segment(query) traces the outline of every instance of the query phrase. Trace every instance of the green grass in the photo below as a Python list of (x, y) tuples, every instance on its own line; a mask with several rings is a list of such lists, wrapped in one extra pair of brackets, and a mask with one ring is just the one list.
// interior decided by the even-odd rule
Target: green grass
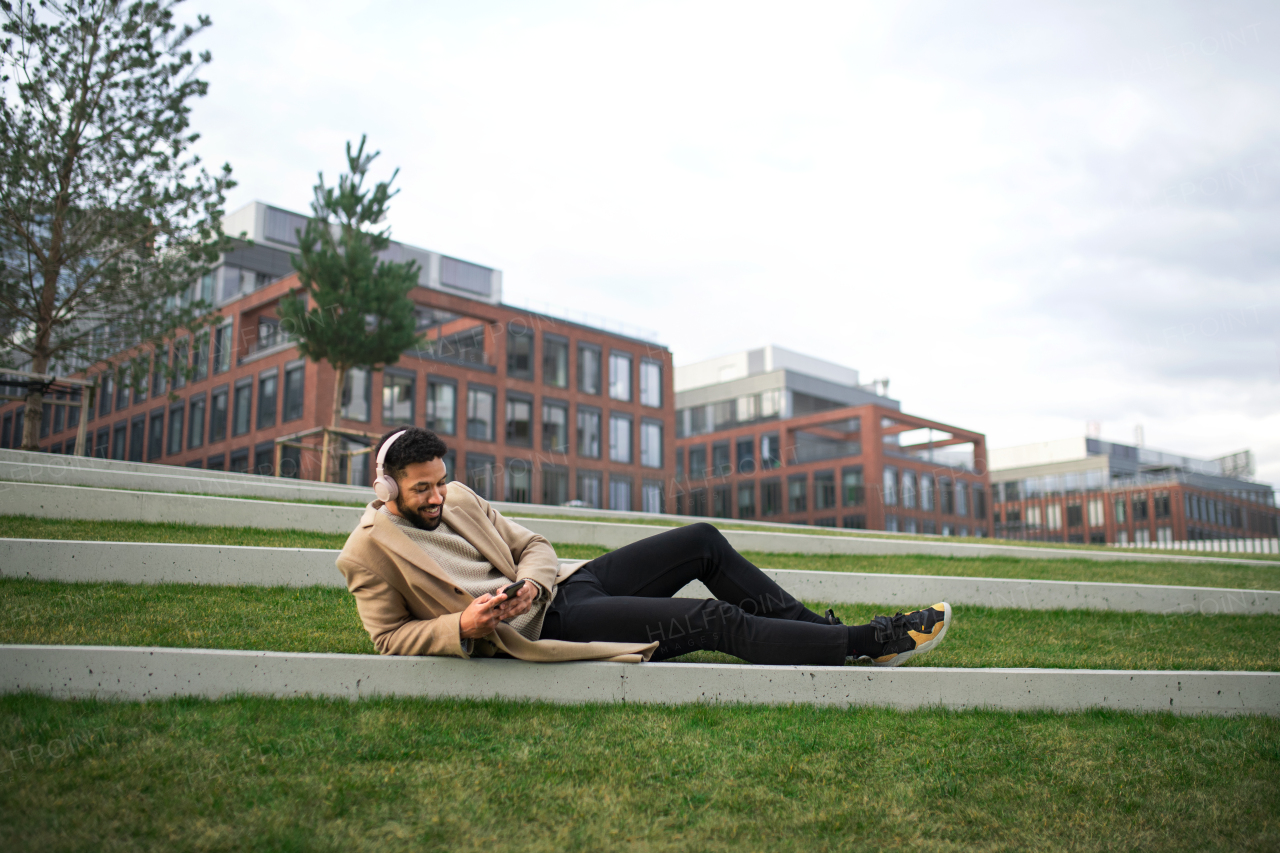
[[(833, 571), (1158, 584), (1254, 589), (1280, 589), (1280, 571), (1267, 565), (1197, 562), (1152, 563), (1123, 561), (1061, 560), (1027, 560), (1012, 558), (959, 558), (918, 555), (892, 556), (847, 556), (779, 554), (743, 552), (754, 563), (771, 568)], [(341, 549), (346, 535), (287, 530), (269, 530), (158, 523), (63, 520), (16, 516), (0, 516), (0, 536), (9, 538), (180, 543)], [(558, 556), (573, 559), (591, 559), (609, 550), (595, 546), (556, 543)]]
[[(155, 646), (365, 654), (376, 653), (359, 619), (352, 596), (338, 588), (228, 587), (170, 584), (62, 583), (0, 578), (0, 643)], [(1272, 616), (1202, 615), (1163, 615), (1082, 611), (1028, 611), (958, 606), (947, 638), (935, 651), (909, 665), (972, 667), (1016, 667), (1280, 671), (1280, 619)], [(846, 624), (862, 623), (893, 609), (868, 605), (832, 605)], [(742, 663), (728, 654), (701, 652), (679, 658), (684, 661)], [(819, 613), (828, 605), (807, 601)]]
[(633, 851), (1136, 850), (1268, 851), (1280, 848), (1280, 721), (1259, 717), (1215, 718), (1097, 712), (1070, 714), (829, 709), (808, 707), (580, 705), (487, 701), (178, 700), (148, 703), (64, 702), (22, 694), (0, 698), (0, 847), (8, 851), (90, 850), (97, 851), (244, 850), (299, 851)]

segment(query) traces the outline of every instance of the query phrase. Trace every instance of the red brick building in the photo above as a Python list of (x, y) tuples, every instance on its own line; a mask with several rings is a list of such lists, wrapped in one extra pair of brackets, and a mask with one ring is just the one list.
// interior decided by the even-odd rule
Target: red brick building
[[(664, 481), (672, 477), (674, 410), (671, 353), (659, 344), (500, 304), (500, 272), (394, 243), (393, 251), (423, 260), (423, 284), (412, 293), (425, 343), (382, 371), (352, 370), (344, 394), (342, 429), (379, 435), (399, 425), (425, 426), (439, 432), (450, 447), (449, 470), (488, 498), (559, 505), (573, 500), (601, 508), (669, 511)], [(280, 299), (298, 285), (296, 275), (287, 272), (289, 243), (278, 220), (292, 214), (258, 205), (256, 245), (239, 247), (198, 287), (221, 304), (222, 324), (209, 333), (183, 339), (161, 353), (126, 353), (126, 357), (176, 359), (194, 366), (194, 377), (168, 386), (161, 373), (134, 389), (104, 363), (81, 374), (100, 380), (89, 426), (91, 456), (273, 474), (277, 439), (330, 423), (336, 382), (332, 367), (300, 359), (276, 313)], [(41, 430), (42, 450), (72, 454), (79, 417), (71, 399), (47, 402)], [(320, 455), (284, 447), (280, 475), (317, 480)], [(0, 405), (0, 447), (19, 446), (22, 403)], [(341, 466), (340, 481), (367, 484), (371, 467), (366, 453)]]
[(675, 505), (677, 513), (904, 532), (972, 536), (990, 536), (985, 438), (982, 434), (903, 413), (878, 388), (859, 385), (854, 371), (771, 347), (680, 368), (678, 378)]
[(1271, 487), (1247, 479), (1247, 467), (1229, 465), (1228, 459), (1204, 460), (1096, 439), (1080, 438), (1005, 449), (993, 453), (994, 528), (998, 537), (1023, 540), (1103, 544), (1138, 545), (1277, 537), (1280, 517)]

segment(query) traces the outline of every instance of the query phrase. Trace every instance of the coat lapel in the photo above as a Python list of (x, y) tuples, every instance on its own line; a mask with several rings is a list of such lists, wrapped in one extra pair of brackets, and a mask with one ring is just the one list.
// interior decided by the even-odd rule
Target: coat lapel
[(455, 582), (426, 551), (407, 537), (391, 519), (385, 517), (379, 509), (381, 502), (375, 500), (368, 508), (362, 520), (362, 526), (371, 526), (371, 535), (378, 544), (389, 551), (396, 553), (412, 566), (436, 578), (451, 588), (455, 586)]

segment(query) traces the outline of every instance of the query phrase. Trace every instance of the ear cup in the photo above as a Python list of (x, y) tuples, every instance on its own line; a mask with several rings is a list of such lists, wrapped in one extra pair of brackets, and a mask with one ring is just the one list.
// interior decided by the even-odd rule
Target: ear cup
[(393, 477), (384, 474), (378, 477), (374, 483), (374, 490), (377, 497), (384, 502), (388, 502), (394, 500), (398, 495), (398, 486)]

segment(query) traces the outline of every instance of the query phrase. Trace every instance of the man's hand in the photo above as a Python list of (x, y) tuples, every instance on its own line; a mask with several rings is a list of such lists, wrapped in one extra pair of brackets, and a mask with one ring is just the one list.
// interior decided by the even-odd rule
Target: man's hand
[(528, 611), (539, 594), (538, 588), (532, 581), (526, 581), (514, 598), (509, 598), (500, 594), (496, 596), (487, 593), (473, 600), (462, 613), (460, 619), (461, 635), (462, 639), (483, 637), (493, 632), (499, 623)]

